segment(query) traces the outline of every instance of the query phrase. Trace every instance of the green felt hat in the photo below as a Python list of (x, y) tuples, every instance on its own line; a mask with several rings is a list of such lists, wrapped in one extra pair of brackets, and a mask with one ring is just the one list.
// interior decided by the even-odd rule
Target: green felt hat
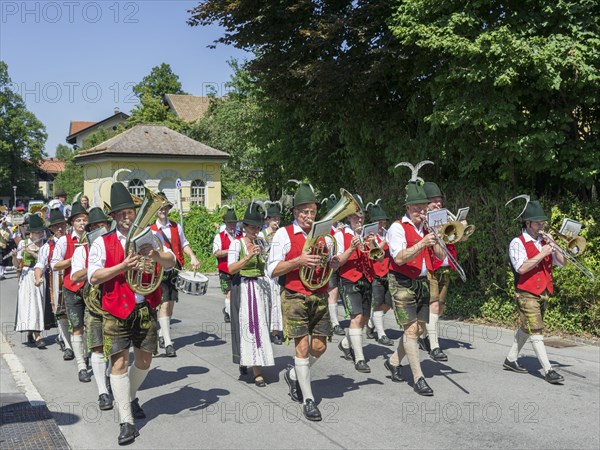
[(338, 202), (336, 197), (335, 194), (331, 194), (330, 196), (325, 198), (321, 200), (321, 204), (323, 207), (323, 214), (327, 214), (327, 212), (331, 211), (337, 203)]
[(428, 198), (422, 185), (419, 184), (419, 182), (409, 182), (406, 186), (406, 190), (405, 205), (417, 204), (421, 204), (428, 203)]
[(264, 215), (264, 208), (259, 203), (252, 201), (248, 206), (246, 210), (242, 221), (244, 224), (251, 225), (259, 226), (263, 225), (265, 216)]
[(127, 188), (122, 182), (116, 182), (111, 185), (110, 202), (111, 208), (110, 213), (113, 213), (123, 209), (136, 208), (138, 207), (133, 200), (132, 197)]
[(267, 208), (267, 214), (266, 212), (267, 217), (281, 217), (282, 215), (282, 205), (280, 201), (270, 202), (272, 201), (267, 201), (266, 200), (265, 205)]
[(423, 186), (424, 189), (426, 194), (427, 198), (442, 197), (443, 197), (443, 195), (440, 189), (436, 183), (432, 182), (425, 182)]
[(83, 214), (88, 215), (88, 213), (78, 200), (72, 204), (71, 210), (71, 214), (68, 219), (68, 222), (71, 223), (73, 219), (74, 218), (79, 215)]
[(539, 201), (529, 201), (521, 217), (522, 221), (547, 221), (549, 220), (544, 211)]
[(104, 213), (102, 209), (98, 207), (93, 207), (89, 212), (88, 225), (90, 225), (103, 222), (110, 222), (110, 218), (107, 217)]
[[(306, 183), (299, 183), (293, 201), (293, 207), (300, 206), (298, 205), (313, 203), (317, 203), (316, 196), (313, 188), (310, 184)], [(292, 181), (298, 181), (294, 180), (289, 180)]]
[(358, 204), (361, 210), (356, 213), (358, 215), (363, 215), (365, 210), (364, 204), (362, 198), (359, 194), (353, 194), (352, 193), (353, 197)]
[(366, 207), (371, 221), (390, 220), (387, 214), (384, 210), (378, 203), (382, 200), (379, 199), (374, 203), (369, 202)]
[(66, 192), (63, 188), (59, 188), (55, 193), (54, 196), (57, 197), (67, 197), (67, 193)]
[(228, 205), (224, 205), (220, 208), (227, 208), (227, 209), (222, 217), (223, 222), (227, 223), (228, 222), (236, 222), (238, 221), (234, 208)]
[(51, 226), (67, 222), (63, 214), (59, 209), (52, 209), (50, 210), (48, 226)]
[(32, 214), (29, 216), (28, 225), (28, 231), (31, 232), (40, 232), (44, 230), (45, 228), (44, 222), (42, 218), (37, 214)]

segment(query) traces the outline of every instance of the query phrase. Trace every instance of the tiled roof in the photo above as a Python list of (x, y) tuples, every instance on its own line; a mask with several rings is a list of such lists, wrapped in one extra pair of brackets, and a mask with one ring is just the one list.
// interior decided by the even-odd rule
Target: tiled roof
[(96, 124), (97, 122), (75, 121), (71, 121), (70, 123), (69, 136), (70, 136), (79, 132), (91, 126)]
[(49, 158), (40, 161), (39, 165), (39, 169), (47, 173), (59, 173), (64, 171), (65, 161), (59, 159), (53, 158)]
[(186, 95), (174, 94), (165, 94), (164, 99), (167, 104), (178, 117), (188, 122), (194, 122), (204, 116), (210, 105), (210, 97)]

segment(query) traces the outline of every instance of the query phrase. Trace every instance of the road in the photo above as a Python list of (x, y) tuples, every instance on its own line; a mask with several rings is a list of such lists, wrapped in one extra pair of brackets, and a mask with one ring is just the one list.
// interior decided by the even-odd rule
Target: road
[[(407, 366), (404, 372), (410, 383), (391, 383), (382, 364), (392, 350), (368, 339), (364, 352), (373, 371), (369, 374), (357, 373), (350, 362), (343, 360), (337, 346), (340, 337), (335, 336), (327, 351), (312, 370), (313, 390), (323, 415), (323, 422), (308, 422), (302, 417), (300, 406), (290, 400), (282, 372), (293, 360), (293, 346), (274, 346), (276, 366), (264, 370), (268, 387), (256, 388), (249, 377), (240, 378), (237, 366), (232, 364), (228, 325), (222, 322), (223, 299), (216, 276), (210, 276), (207, 295), (199, 297), (181, 295), (175, 310), (172, 332), (178, 357), (157, 356), (139, 393), (140, 402), (147, 414), (147, 419), (136, 422), (141, 433), (130, 448), (503, 448), (600, 448), (600, 347), (556, 339), (548, 351), (551, 361), (565, 377), (565, 385), (552, 385), (544, 381), (540, 366), (528, 342), (520, 361), (531, 373), (519, 374), (502, 370), (502, 363), (514, 337), (511, 330), (452, 321), (441, 321), (441, 343), (450, 359), (445, 363), (434, 362), (421, 352), (423, 371), (435, 393), (433, 397), (419, 397), (412, 389), (412, 379)], [(78, 382), (75, 361), (65, 362), (54, 340), (56, 329), (46, 332), (47, 351), (25, 346), (25, 335), (12, 331), (16, 301), (16, 281), (14, 273), (8, 273), (9, 278), (0, 284), (0, 312), (3, 334), (54, 417), (71, 448), (113, 448), (117, 446), (118, 420), (115, 411), (100, 411), (97, 406), (96, 384)], [(391, 338), (396, 339), (400, 336), (392, 314), (388, 313), (384, 322)]]

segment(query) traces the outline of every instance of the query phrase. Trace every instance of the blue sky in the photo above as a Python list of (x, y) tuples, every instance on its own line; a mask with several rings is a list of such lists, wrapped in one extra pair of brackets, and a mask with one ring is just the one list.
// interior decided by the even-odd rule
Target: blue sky
[(21, 94), (28, 107), (47, 128), (46, 152), (53, 157), (57, 144), (65, 142), (71, 120), (84, 121), (99, 121), (113, 114), (115, 106), (124, 112), (129, 112), (138, 100), (131, 94), (131, 86), (141, 80), (155, 66), (168, 62), (179, 77), (185, 91), (194, 95), (205, 95), (209, 86), (214, 86), (220, 96), (225, 92), (224, 84), (232, 74), (227, 62), (230, 58), (247, 59), (250, 55), (231, 47), (220, 45), (214, 50), (206, 47), (223, 34), (219, 27), (191, 27), (186, 24), (187, 11), (197, 5), (198, 1), (76, 1), (0, 1), (0, 58), (6, 62), (15, 90)]

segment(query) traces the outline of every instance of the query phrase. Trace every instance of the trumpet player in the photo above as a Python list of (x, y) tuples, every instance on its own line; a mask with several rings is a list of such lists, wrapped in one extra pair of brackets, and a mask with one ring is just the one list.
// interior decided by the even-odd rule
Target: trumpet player
[[(185, 263), (184, 254), (188, 255), (193, 270), (196, 271), (200, 268), (200, 263), (196, 257), (184, 234), (182, 226), (168, 219), (168, 214), (173, 205), (162, 191), (157, 194), (164, 198), (167, 203), (157, 212), (157, 221), (150, 227), (156, 234), (160, 234), (168, 248), (172, 250), (177, 260), (176, 265), (176, 269), (182, 269)], [(168, 357), (176, 357), (176, 352), (174, 348), (170, 333), (170, 324), (175, 302), (178, 302), (178, 292), (176, 288), (176, 282), (178, 274), (177, 270), (165, 272), (161, 285), (162, 295), (161, 305), (158, 311), (159, 333), (159, 348), (165, 348), (165, 355)]]
[(513, 344), (503, 364), (504, 368), (519, 373), (528, 373), (526, 369), (518, 364), (518, 356), (527, 339), (531, 338), (531, 342), (535, 353), (545, 373), (545, 380), (552, 384), (562, 383), (565, 379), (553, 369), (549, 361), (543, 339), (544, 315), (549, 297), (554, 292), (552, 272), (553, 266), (563, 267), (566, 263), (565, 255), (555, 248), (555, 243), (546, 240), (543, 232), (548, 219), (539, 201), (528, 201), (524, 211), (521, 216), (522, 224), (522, 234), (511, 241), (509, 249), (510, 262), (515, 276), (515, 296), (520, 317), (520, 325), (515, 334)]
[(64, 271), (63, 280), (63, 296), (65, 301), (68, 319), (72, 329), (71, 342), (77, 364), (79, 382), (90, 382), (91, 380), (85, 360), (86, 353), (83, 338), (85, 304), (82, 295), (83, 282), (74, 282), (71, 277), (72, 269), (72, 258), (77, 243), (81, 240), (88, 222), (88, 214), (78, 201), (71, 206), (71, 214), (66, 221), (72, 226), (72, 232), (63, 236), (58, 240), (52, 253), (51, 266), (53, 271)]
[[(303, 402), (303, 413), (306, 419), (313, 421), (321, 421), (322, 417), (312, 393), (310, 369), (326, 351), (327, 345), (326, 341), (332, 334), (327, 303), (327, 286), (313, 290), (304, 284), (300, 276), (300, 267), (319, 268), (323, 258), (303, 249), (317, 213), (317, 202), (312, 186), (302, 183), (298, 186), (293, 202), (294, 223), (280, 229), (275, 233), (269, 254), (267, 275), (271, 277), (283, 277), (283, 286), (281, 292), (284, 336), (286, 340), (293, 339), (295, 346), (294, 367), (289, 367), (283, 375), (290, 389), (289, 394), (293, 401)], [(336, 261), (331, 261), (327, 264), (336, 270), (339, 265)]]
[[(169, 250), (158, 250), (148, 243), (139, 249), (139, 254), (134, 253), (124, 254), (130, 228), (135, 222), (137, 207), (126, 187), (120, 181), (111, 185), (110, 201), (111, 209), (110, 214), (116, 223), (116, 229), (94, 240), (90, 250), (87, 278), (92, 286), (102, 284), (102, 309), (106, 312), (103, 322), (104, 350), (106, 356), (110, 358), (112, 363), (110, 382), (119, 417), (120, 431), (118, 438), (119, 445), (129, 444), (140, 434), (134, 424), (134, 418), (141, 419), (146, 417), (137, 397), (137, 391), (145, 379), (150, 367), (153, 353), (157, 351), (157, 325), (155, 308), (161, 303), (161, 287), (145, 295), (137, 294), (127, 282), (126, 272), (138, 270), (140, 265), (146, 263), (142, 259), (150, 260), (167, 270), (175, 266), (175, 255)], [(129, 347), (133, 344), (134, 362), (129, 370)], [(162, 244), (163, 240), (160, 235), (154, 234)]]
[(390, 372), (392, 381), (397, 382), (404, 381), (401, 363), (402, 359), (407, 356), (414, 380), (414, 389), (419, 395), (432, 396), (434, 392), (427, 383), (422, 372), (419, 358), (418, 339), (423, 333), (429, 318), (429, 289), (427, 283), (427, 272), (433, 269), (431, 255), (432, 251), (439, 259), (443, 259), (443, 251), (437, 242), (434, 234), (429, 232), (425, 225), (425, 217), (428, 201), (424, 190), (418, 181), (416, 174), (413, 168), (413, 175), (406, 188), (405, 208), (406, 214), (390, 226), (387, 235), (391, 259), (388, 279), (397, 322), (405, 330), (397, 349), (384, 364)]
[[(348, 224), (334, 235), (337, 242), (337, 258), (340, 265), (340, 290), (346, 312), (350, 317), (350, 324), (347, 335), (340, 342), (338, 347), (342, 352), (346, 360), (353, 361), (357, 371), (364, 373), (370, 373), (371, 369), (366, 362), (363, 351), (362, 330), (370, 318), (371, 300), (371, 283), (374, 277), (369, 259), (368, 252), (363, 250), (368, 246), (363, 244), (360, 234), (364, 222), (363, 203), (361, 198), (355, 193), (354, 198), (360, 206), (361, 210), (347, 217)], [(366, 238), (373, 240), (375, 236), (370, 236)]]
[[(86, 303), (84, 314), (84, 320), (86, 332), (86, 347), (91, 353), (90, 359), (92, 370), (99, 394), (98, 400), (99, 410), (111, 410), (113, 407), (113, 403), (110, 397), (106, 380), (107, 365), (104, 359), (103, 348), (103, 326), (102, 317), (91, 310)], [(89, 256), (89, 238), (86, 244), (78, 245), (73, 253), (71, 268), (72, 268), (71, 279), (75, 282), (86, 282)], [(101, 208), (95, 207), (89, 211), (88, 222), (86, 229), (88, 233), (102, 227), (106, 232), (109, 228), (109, 219), (105, 215)], [(82, 295), (86, 295), (85, 288)]]

